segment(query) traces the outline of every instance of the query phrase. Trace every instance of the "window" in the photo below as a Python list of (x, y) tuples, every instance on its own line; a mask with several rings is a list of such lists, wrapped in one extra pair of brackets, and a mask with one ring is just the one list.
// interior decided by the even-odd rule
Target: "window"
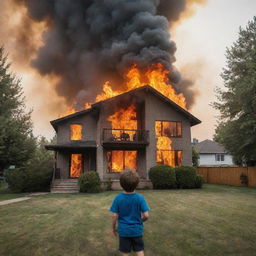
[(82, 125), (78, 124), (71, 124), (70, 127), (70, 139), (76, 141), (82, 140), (82, 127), (83, 129)]
[(73, 178), (78, 178), (82, 172), (82, 154), (71, 154), (70, 167), (70, 177)]
[(223, 154), (215, 154), (215, 160), (219, 162), (222, 161), (222, 162), (225, 161), (225, 155)]
[(107, 164), (108, 172), (117, 173), (121, 172), (126, 169), (130, 169), (136, 171), (137, 169), (137, 151), (121, 151), (116, 150), (112, 151), (107, 151)]
[(163, 164), (168, 165), (174, 167), (176, 167), (182, 165), (182, 151), (174, 150), (157, 150), (156, 155), (156, 160), (157, 164)]
[(182, 122), (177, 122), (161, 121), (157, 121), (155, 122), (155, 126), (156, 136), (159, 137), (163, 136), (170, 137), (181, 137), (182, 135)]

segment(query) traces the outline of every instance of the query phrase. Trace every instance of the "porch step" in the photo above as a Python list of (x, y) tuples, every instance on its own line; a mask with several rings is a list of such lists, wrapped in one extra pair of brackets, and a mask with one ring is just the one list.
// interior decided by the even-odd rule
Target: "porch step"
[(51, 187), (51, 193), (78, 193), (79, 191), (78, 180), (76, 179), (56, 179), (53, 183)]

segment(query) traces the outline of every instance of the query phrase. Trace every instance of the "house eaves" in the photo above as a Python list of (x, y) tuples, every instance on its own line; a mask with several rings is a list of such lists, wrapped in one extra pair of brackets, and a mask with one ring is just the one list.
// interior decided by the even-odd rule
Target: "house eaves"
[(199, 154), (223, 154), (227, 153), (227, 152), (223, 146), (216, 142), (209, 140), (205, 140), (199, 143), (194, 146), (196, 150)]
[(185, 116), (190, 122), (191, 126), (193, 126), (201, 123), (202, 122), (190, 113), (168, 98), (155, 89), (149, 85), (145, 85), (145, 86), (137, 88), (132, 90), (108, 99), (92, 104), (92, 107), (89, 109), (80, 111), (70, 115), (54, 120), (50, 122), (56, 131), (57, 129), (57, 125), (62, 122), (91, 112), (98, 109), (102, 104), (110, 103), (119, 99), (124, 98), (128, 96), (135, 96), (138, 92), (143, 91), (148, 92), (146, 93), (151, 93), (173, 107), (176, 110)]

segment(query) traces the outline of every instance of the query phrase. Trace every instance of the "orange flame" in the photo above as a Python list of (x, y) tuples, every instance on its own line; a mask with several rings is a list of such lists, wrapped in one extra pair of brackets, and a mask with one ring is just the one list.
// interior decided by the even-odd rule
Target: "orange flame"
[[(161, 63), (156, 63), (145, 69), (141, 70), (135, 64), (129, 69), (125, 75), (125, 83), (121, 90), (114, 90), (111, 85), (109, 81), (106, 81), (103, 86), (102, 91), (99, 95), (96, 96), (95, 102), (102, 101), (111, 98), (129, 91), (134, 89), (142, 87), (146, 85), (149, 85), (174, 102), (182, 108), (186, 109), (186, 101), (184, 96), (182, 93), (178, 94), (170, 83), (169, 78), (170, 71), (166, 69)], [(72, 114), (76, 112), (75, 108), (69, 107), (68, 111), (60, 116), (64, 116)], [(87, 109), (91, 107), (92, 103), (85, 103), (83, 108)]]
[(70, 126), (70, 134), (71, 140), (82, 140), (82, 125), (77, 124), (73, 124), (71, 125)]
[[(132, 105), (127, 108), (121, 108), (107, 119), (110, 121), (113, 129), (120, 129), (118, 130), (112, 130), (112, 135), (118, 140), (122, 140), (122, 135), (125, 140), (132, 141), (137, 129), (137, 118), (136, 109), (135, 105)], [(121, 172), (123, 169), (128, 168), (133, 170), (137, 170), (137, 151), (112, 151), (112, 170), (115, 172)]]
[(173, 86), (169, 82), (168, 76), (171, 72), (164, 68), (163, 64), (157, 63), (148, 68), (146, 72), (140, 71), (137, 65), (133, 65), (127, 73), (126, 76), (126, 81), (125, 88), (121, 91), (114, 91), (110, 85), (109, 81), (103, 85), (103, 92), (96, 97), (96, 102), (108, 99), (129, 91), (146, 85), (149, 85), (174, 102), (178, 105), (185, 109), (186, 109), (186, 101), (183, 93), (177, 94)]
[(134, 171), (138, 170), (137, 169), (137, 151), (123, 151), (113, 150), (115, 151), (111, 151), (111, 159), (108, 160), (112, 162), (107, 164), (109, 165), (107, 166), (111, 166), (111, 171), (114, 172), (121, 172), (125, 169), (130, 169)]
[(165, 136), (162, 136), (162, 133), (161, 128), (162, 130), (161, 122), (157, 121), (155, 123), (155, 130), (157, 139), (157, 143), (156, 162), (159, 163), (163, 163), (171, 166), (175, 166), (175, 161), (173, 151), (171, 151), (172, 149), (172, 141), (169, 137)]
[(72, 154), (71, 157), (70, 175), (72, 178), (76, 178), (79, 177), (82, 171), (82, 154)]

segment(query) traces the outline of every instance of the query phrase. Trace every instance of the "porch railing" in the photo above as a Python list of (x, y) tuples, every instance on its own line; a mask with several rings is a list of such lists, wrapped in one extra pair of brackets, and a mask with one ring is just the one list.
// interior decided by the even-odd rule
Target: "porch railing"
[(105, 128), (104, 130), (103, 128), (102, 141), (104, 143), (145, 143), (145, 144), (149, 142), (149, 131), (145, 130), (141, 130), (123, 129), (109, 129)]

